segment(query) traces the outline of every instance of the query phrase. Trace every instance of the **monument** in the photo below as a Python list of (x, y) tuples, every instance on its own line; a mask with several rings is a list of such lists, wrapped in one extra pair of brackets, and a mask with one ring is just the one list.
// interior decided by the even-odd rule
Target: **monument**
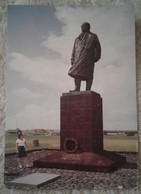
[[(60, 126), (60, 150), (59, 150), (44, 158), (42, 158), (33, 162), (33, 166), (37, 167), (50, 168), (54, 168), (69, 169), (78, 170), (95, 171), (108, 172), (117, 169), (120, 165), (125, 163), (126, 161), (125, 157), (111, 152), (103, 150), (103, 105), (101, 96), (98, 93), (91, 91), (91, 88), (93, 81), (94, 64), (101, 58), (101, 48), (99, 40), (97, 35), (90, 32), (90, 24), (86, 22), (81, 25), (82, 32), (75, 40), (73, 49), (72, 54), (71, 63), (72, 65), (68, 73), (72, 77), (74, 78), (75, 88), (67, 93), (63, 93), (61, 97), (60, 118), (61, 123)], [(80, 91), (81, 81), (86, 81), (86, 91)]]
[[(72, 93), (64, 94), (61, 98), (61, 150), (66, 149), (68, 152), (70, 139), (67, 139), (67, 135), (74, 138), (70, 141), (78, 147), (79, 145), (79, 150), (89, 152), (97, 151), (103, 149), (103, 135), (102, 103), (102, 99), (98, 93), (92, 92), (79, 92), (81, 85), (81, 81), (86, 81), (86, 91), (90, 91), (92, 84), (93, 80), (94, 64), (96, 62), (100, 59), (101, 55), (101, 46), (97, 35), (91, 32), (90, 31), (90, 25), (88, 22), (84, 22), (81, 26), (81, 33), (75, 40), (71, 58), (71, 67), (68, 73), (70, 76), (74, 78), (75, 87), (74, 90), (71, 90)], [(77, 142), (79, 139), (79, 143)]]

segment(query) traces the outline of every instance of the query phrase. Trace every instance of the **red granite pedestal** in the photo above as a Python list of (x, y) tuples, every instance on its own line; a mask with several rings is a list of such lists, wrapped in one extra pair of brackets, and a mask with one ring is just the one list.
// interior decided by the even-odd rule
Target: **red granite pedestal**
[(98, 93), (88, 91), (86, 92), (80, 92), (64, 93), (61, 98), (61, 132), (60, 130), (61, 136), (61, 150), (66, 150), (66, 146), (65, 144), (67, 140), (71, 139), (75, 139), (76, 142), (77, 140), (78, 148), (81, 152), (91, 152), (98, 151), (103, 149), (103, 128), (102, 107), (102, 99)]
[(64, 93), (61, 97), (61, 118), (60, 141), (60, 150), (55, 152), (44, 158), (42, 158), (33, 162), (33, 167), (52, 168), (56, 168), (77, 170), (96, 171), (105, 172), (109, 172), (117, 169), (120, 165), (125, 163), (126, 161), (125, 157), (119, 155), (114, 153), (103, 150), (103, 121), (102, 104), (102, 100), (101, 96), (97, 93), (90, 91), (83, 92), (74, 92)]

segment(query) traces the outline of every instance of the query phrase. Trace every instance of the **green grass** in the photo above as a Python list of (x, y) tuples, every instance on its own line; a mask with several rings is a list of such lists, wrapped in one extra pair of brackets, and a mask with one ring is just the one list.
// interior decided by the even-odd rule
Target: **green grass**
[(127, 136), (124, 134), (117, 134), (119, 135), (114, 135), (104, 136), (104, 148), (105, 150), (114, 151), (119, 151), (123, 152), (121, 151), (133, 152), (137, 152), (138, 150), (138, 142), (137, 135), (133, 136)]
[[(104, 135), (104, 148), (105, 150), (114, 151), (119, 151), (136, 152), (138, 151), (137, 146), (138, 141), (137, 139), (137, 135), (133, 136), (127, 136), (124, 134), (118, 134), (116, 135)], [(35, 135), (33, 136), (25, 136), (25, 138), (27, 142), (27, 146), (26, 150), (41, 149), (45, 148), (50, 149), (59, 149), (60, 147), (60, 136), (47, 136)], [(5, 151), (6, 153), (10, 153), (15, 152), (15, 144), (17, 137), (17, 135), (7, 135), (6, 133), (5, 142)], [(36, 148), (33, 144), (33, 140), (35, 140), (38, 139), (39, 141), (39, 146), (37, 147)]]
[[(33, 135), (35, 136), (25, 136), (25, 137), (27, 144), (26, 150), (41, 149), (45, 148), (48, 149), (55, 149), (60, 148), (60, 137), (58, 136), (47, 136), (35, 135), (37, 136)], [(15, 152), (16, 143), (17, 135), (6, 135), (5, 138), (5, 151), (6, 153), (10, 153)], [(33, 141), (35, 140), (39, 140), (39, 145), (38, 147), (34, 146)]]

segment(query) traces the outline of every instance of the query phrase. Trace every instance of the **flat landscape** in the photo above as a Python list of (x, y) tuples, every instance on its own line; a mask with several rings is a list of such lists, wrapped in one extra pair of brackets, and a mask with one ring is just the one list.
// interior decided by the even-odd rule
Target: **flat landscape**
[[(138, 152), (138, 138), (136, 133), (134, 136), (127, 136), (127, 135), (123, 133), (124, 134), (118, 134), (104, 135), (104, 148), (105, 150), (121, 152)], [(29, 136), (25, 135), (25, 138), (27, 142), (27, 145), (26, 150), (45, 149), (59, 149), (60, 147), (60, 136), (54, 136), (56, 135), (51, 136), (39, 135), (35, 135)], [(15, 151), (15, 144), (17, 137), (17, 135), (12, 135), (6, 134), (5, 139), (5, 152), (8, 153), (14, 153)], [(34, 141), (35, 143), (37, 139), (39, 143), (39, 146), (34, 145)]]

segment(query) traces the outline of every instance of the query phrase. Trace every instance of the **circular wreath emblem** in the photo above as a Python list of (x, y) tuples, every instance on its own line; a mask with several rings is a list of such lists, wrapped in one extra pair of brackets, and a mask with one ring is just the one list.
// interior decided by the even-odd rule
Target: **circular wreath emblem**
[(75, 153), (77, 151), (78, 147), (78, 143), (76, 139), (72, 138), (66, 138), (64, 144), (64, 150), (68, 153)]

